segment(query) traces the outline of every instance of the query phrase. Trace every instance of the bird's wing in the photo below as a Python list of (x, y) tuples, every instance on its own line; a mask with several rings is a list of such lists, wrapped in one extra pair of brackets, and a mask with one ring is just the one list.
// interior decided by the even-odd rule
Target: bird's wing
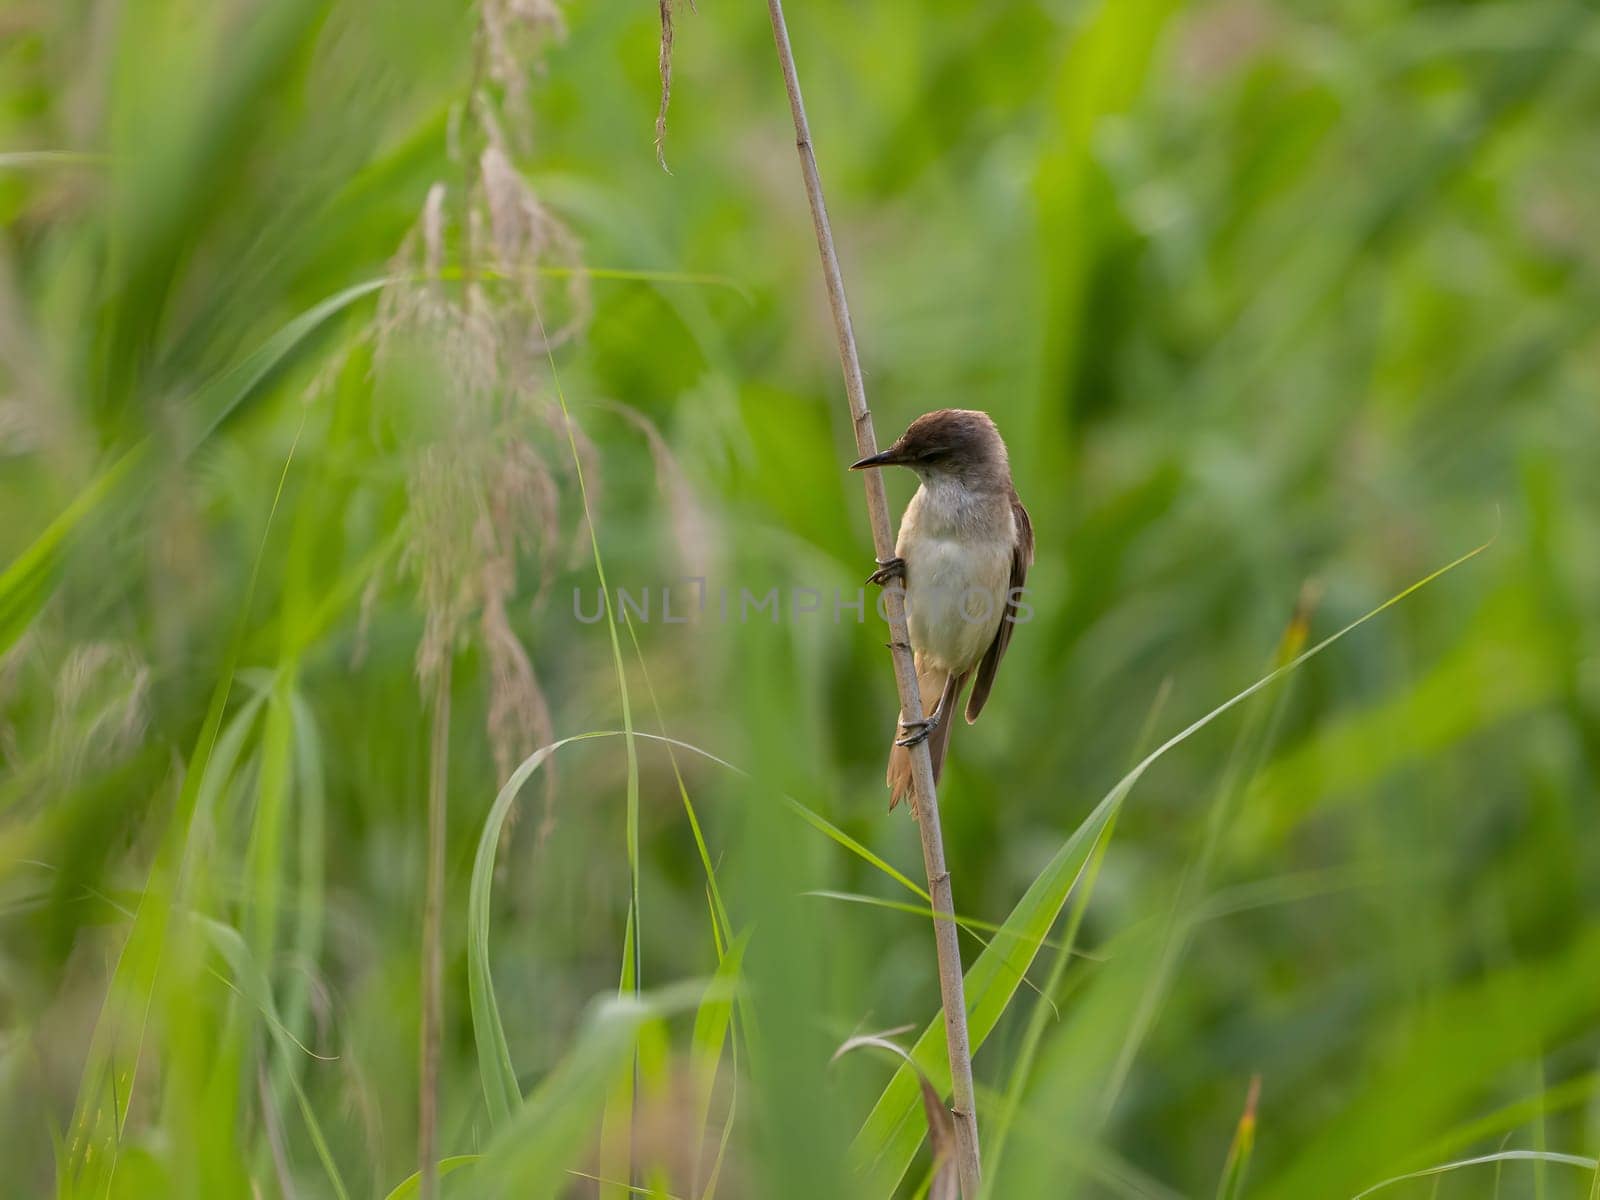
[(977, 670), (975, 683), (965, 710), (966, 719), (970, 723), (976, 720), (988, 697), (1000, 662), (1008, 646), (1017, 617), (1016, 599), (1024, 585), (1034, 554), (1034, 537), (1029, 515), (1013, 489), (1011, 500), (1015, 526), (1015, 537), (1005, 610), (994, 637)]

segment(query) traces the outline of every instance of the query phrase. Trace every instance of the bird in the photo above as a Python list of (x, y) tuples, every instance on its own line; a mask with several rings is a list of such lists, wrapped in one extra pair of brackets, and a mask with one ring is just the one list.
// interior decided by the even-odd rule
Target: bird
[(943, 409), (919, 416), (888, 448), (850, 464), (853, 471), (903, 465), (921, 481), (901, 520), (893, 558), (879, 560), (867, 583), (901, 587), (924, 717), (913, 723), (900, 714), (886, 774), (891, 810), (907, 797), (917, 817), (909, 748), (926, 739), (936, 782), (940, 776), (949, 741), (953, 714), (969, 679), (975, 679), (964, 713), (970, 725), (984, 709), (1016, 625), (1032, 614), (1022, 595), (1034, 554), (1034, 534), (1030, 518), (1013, 485), (1006, 444), (990, 416), (979, 410)]

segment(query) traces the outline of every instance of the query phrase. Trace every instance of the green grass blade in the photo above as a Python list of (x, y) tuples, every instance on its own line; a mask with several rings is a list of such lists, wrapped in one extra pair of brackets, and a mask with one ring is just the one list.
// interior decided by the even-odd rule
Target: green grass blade
[[(480, 1162), (483, 1156), (476, 1154), (448, 1156), (440, 1159), (436, 1165), (437, 1175), (442, 1178), (458, 1170)], [(385, 1200), (411, 1200), (420, 1193), (420, 1173), (413, 1173), (385, 1195)]]
[(127, 475), (139, 456), (139, 452), (129, 452), (93, 480), (0, 575), (0, 655), (9, 650), (33, 621), (53, 591), (62, 556), (72, 536), (85, 519), (99, 508)]
[(1260, 1076), (1254, 1076), (1251, 1081), (1244, 1109), (1239, 1120), (1231, 1143), (1217, 1191), (1217, 1200), (1242, 1200), (1245, 1180), (1254, 1148), (1257, 1120), (1257, 1108), (1260, 1086)]
[[(589, 539), (595, 571), (602, 597), (624, 728), (627, 766), (626, 785), (626, 853), (630, 893), (624, 952), (623, 986), (637, 994), (643, 986), (643, 962), (642, 901), (640, 881), (638, 754), (625, 667), (610, 590), (607, 583), (594, 512), (584, 474), (573, 421), (550, 340), (545, 328), (536, 293), (532, 293), (535, 318), (546, 346), (546, 357), (561, 412)], [(616, 1168), (621, 1139), (603, 1136), (602, 1166)], [(608, 1128), (613, 1128), (618, 1116), (608, 1104)], [(632, 1120), (632, 1093), (636, 1080), (629, 1088), (629, 1126)], [(602, 1186), (602, 1197), (608, 1200), (618, 1193)], [(616, 1177), (632, 1182), (627, 1166)]]
[[(118, 956), (103, 1005), (92, 1032), (58, 1183), (60, 1195), (99, 1195), (110, 1185), (134, 1090), (168, 936), (174, 885), (181, 891), (189, 873), (190, 821), (182, 820), (169, 832), (133, 914), (130, 930)], [(263, 701), (252, 699), (219, 731), (227, 693), (226, 681), (219, 681), (179, 798), (180, 813), (187, 810), (196, 825), (208, 824), (217, 799), (232, 776), (244, 743)]]
[[(722, 947), (733, 939), (733, 931), (698, 815), (690, 796), (673, 745), (669, 742), (666, 747), (681, 801), (694, 839), (712, 903), (713, 933), (720, 961), (723, 953)], [(623, 616), (661, 735), (667, 736), (666, 721), (651, 679), (644, 653), (632, 620), (624, 610)]]
[(694, 1156), (694, 1180), (693, 1195), (700, 1196), (699, 1176), (700, 1158), (708, 1126), (713, 1093), (733, 1015), (732, 996), (739, 978), (748, 937), (747, 932), (733, 942), (721, 959), (716, 973), (696, 1013), (690, 1053), (690, 1067), (694, 1099), (694, 1108), (689, 1145)]
[[(72, 536), (88, 517), (99, 511), (148, 452), (148, 440), (135, 446), (97, 476), (0, 575), (0, 655), (10, 648), (32, 622), (52, 592), (62, 556)], [(190, 398), (189, 435), (182, 449), (186, 456), (204, 442), (227, 417), (241, 406), (305, 339), (332, 316), (385, 286), (386, 280), (367, 281), (337, 293), (293, 319), (250, 355), (206, 384)]]
[[(267, 1028), (282, 1055), (289, 1058), (295, 1050), (307, 1055), (312, 1053), (293, 1036), (279, 1014), (269, 982), (243, 937), (232, 927), (212, 919), (200, 917), (198, 921), (209, 942), (230, 969), (234, 985), (262, 1013)], [(348, 1200), (349, 1195), (327, 1141), (298, 1077), (292, 1073), (289, 1078), (309, 1136), (326, 1173), (333, 1192), (342, 1200)]]
[[(500, 790), (488, 814), (476, 848), (469, 889), (468, 928), (468, 971), (469, 997), (480, 1072), (492, 1129), (501, 1126), (522, 1100), (495, 994), (489, 958), (489, 939), (494, 862), (502, 828), (523, 786), (553, 753), (573, 743), (601, 738), (630, 736), (627, 731), (605, 730), (577, 734), (538, 749), (520, 764)], [(749, 774), (719, 756), (683, 740), (637, 732), (632, 737), (692, 752), (744, 777)], [(919, 888), (863, 847), (860, 856), (926, 899)], [(783, 801), (815, 827), (832, 828), (826, 821), (802, 805), (785, 797)], [(839, 844), (855, 846), (854, 840), (837, 830)]]
[(504, 823), (523, 785), (554, 752), (568, 744), (603, 734), (581, 734), (541, 748), (524, 760), (502, 787), (489, 812), (476, 849), (469, 887), (468, 933), (468, 968), (469, 1000), (480, 1071), (492, 1130), (505, 1124), (522, 1101), (494, 991), (489, 956), (490, 906), (495, 857)]
[(192, 397), (187, 406), (190, 410), (189, 438), (182, 448), (184, 455), (190, 454), (203, 443), (285, 363), (296, 349), (331, 318), (360, 300), (379, 291), (390, 282), (386, 277), (364, 281), (335, 293), (292, 319), (249, 355), (206, 384)]
[(562, 1194), (570, 1181), (566, 1169), (584, 1154), (606, 1096), (620, 1075), (631, 1073), (639, 1036), (647, 1024), (696, 1005), (702, 1000), (703, 984), (682, 984), (655, 993), (609, 998), (595, 1007), (581, 1029), (567, 1058), (555, 1068), (495, 1135), (474, 1172), (474, 1195), (487, 1197), (516, 1196), (520, 1200), (533, 1200)]
[[(605, 1102), (600, 1133), (599, 1154), (600, 1200), (624, 1200), (630, 1191), (633, 1174), (633, 1120), (639, 1085), (639, 1070), (619, 1074)], [(634, 970), (634, 915), (630, 907), (625, 929), (622, 970), (618, 990), (619, 997), (626, 997), (637, 991)]]
[(1571, 1166), (1593, 1172), (1600, 1171), (1600, 1160), (1577, 1155), (1535, 1150), (1507, 1150), (1443, 1164), (1395, 1176), (1373, 1185), (1356, 1194), (1351, 1200), (1360, 1200), (1391, 1186), (1407, 1181), (1436, 1176), (1479, 1165), (1497, 1165), (1510, 1162), (1550, 1163)]
[[(291, 946), (295, 958), (309, 970), (320, 958), (324, 926), (324, 883), (326, 831), (326, 800), (320, 732), (308, 705), (298, 691), (289, 693), (294, 730), (298, 829), (297, 850), (298, 863), (294, 929)], [(297, 1033), (305, 1027), (310, 990), (303, 971), (295, 973), (283, 1008), (287, 1027)]]
[[(991, 1120), (987, 1138), (984, 1195), (991, 1196), (1012, 1128), (1021, 1109), (1023, 1094), (1032, 1075), (1047, 1021), (1060, 1018), (1055, 1000), (1075, 949), (1078, 932), (1098, 878), (1099, 869), (1115, 829), (1116, 821), (1107, 822), (1097, 838), (1086, 868), (1084, 886), (1078, 889), (1046, 983), (1030, 1016), (1019, 1052), (1015, 1055), (998, 1120)], [(1134, 760), (1141, 756), (1153, 736), (1157, 721), (1170, 695), (1171, 681), (1170, 675), (1158, 690), (1134, 747)]]
[[(893, 900), (864, 894), (844, 892), (830, 889), (816, 889), (803, 893), (810, 897), (866, 906), (928, 919), (954, 920), (957, 925), (985, 947), (989, 940), (980, 936), (981, 932), (995, 933), (1003, 930), (1003, 925), (997, 922), (956, 914), (937, 913), (928, 905)], [(1061, 945), (1058, 941), (1047, 939), (1040, 945), (1056, 949)]]

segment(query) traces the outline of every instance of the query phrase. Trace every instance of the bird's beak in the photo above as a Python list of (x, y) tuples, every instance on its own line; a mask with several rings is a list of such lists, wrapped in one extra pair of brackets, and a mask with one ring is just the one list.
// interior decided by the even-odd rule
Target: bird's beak
[(898, 464), (904, 461), (901, 456), (897, 447), (892, 445), (876, 454), (865, 457), (851, 464), (849, 470), (858, 470)]

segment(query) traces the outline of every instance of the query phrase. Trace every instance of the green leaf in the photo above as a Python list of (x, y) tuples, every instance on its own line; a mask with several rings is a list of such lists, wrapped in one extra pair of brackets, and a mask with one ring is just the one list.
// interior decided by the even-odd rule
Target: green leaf
[(84, 519), (96, 510), (115, 489), (138, 459), (140, 451), (133, 451), (125, 455), (95, 478), (0, 575), (0, 655), (9, 650), (37, 616), (53, 591), (66, 545)]
[[(632, 1144), (638, 1070), (619, 1073), (605, 1102), (600, 1135), (599, 1158), (600, 1200), (626, 1200), (633, 1176)], [(626, 924), (618, 995), (625, 997), (638, 991), (635, 973), (634, 912), (630, 909)]]
[(495, 995), (489, 960), (490, 906), (495, 857), (503, 825), (523, 785), (555, 751), (572, 742), (602, 735), (585, 733), (541, 748), (522, 762), (501, 789), (489, 813), (476, 850), (469, 888), (468, 934), (468, 968), (469, 1000), (480, 1071), (492, 1129), (504, 1125), (522, 1101)]
[(702, 998), (703, 985), (690, 982), (652, 993), (607, 998), (593, 1007), (568, 1054), (493, 1137), (475, 1173), (474, 1195), (487, 1197), (510, 1196), (528, 1200), (561, 1195), (569, 1183), (568, 1167), (585, 1154), (605, 1099), (619, 1075), (631, 1071), (639, 1035), (647, 1024), (696, 1005)]
[[(196, 916), (196, 920), (213, 947), (229, 966), (235, 986), (263, 1015), (268, 1029), (281, 1054), (288, 1056), (294, 1049), (306, 1054), (312, 1053), (292, 1035), (280, 1016), (267, 978), (252, 954), (244, 938), (232, 927), (213, 919)], [(291, 1074), (289, 1078), (308, 1134), (323, 1166), (334, 1193), (342, 1200), (348, 1200), (349, 1195), (324, 1134), (298, 1077)]]
[[(468, 970), (469, 998), (481, 1077), (492, 1127), (499, 1127), (517, 1107), (521, 1098), (495, 993), (489, 961), (489, 937), (494, 861), (502, 828), (521, 789), (545, 761), (558, 750), (579, 741), (622, 736), (690, 751), (747, 778), (748, 773), (710, 752), (682, 740), (634, 731), (602, 730), (577, 734), (540, 748), (522, 762), (500, 790), (487, 817), (476, 849), (469, 890), (468, 931)], [(784, 796), (782, 802), (808, 822), (925, 900), (927, 894), (903, 875), (800, 803)]]
[[(0, 655), (10, 648), (33, 621), (53, 592), (62, 557), (70, 540), (87, 519), (100, 510), (150, 450), (148, 438), (133, 447), (97, 476), (0, 575)], [(200, 446), (232, 412), (236, 411), (309, 335), (333, 315), (387, 284), (380, 278), (355, 285), (332, 296), (293, 319), (253, 353), (206, 384), (188, 400), (190, 431), (181, 451), (186, 456)]]
[[(733, 942), (723, 956), (697, 1011), (691, 1044), (690, 1065), (694, 1097), (694, 1111), (689, 1144), (694, 1155), (698, 1185), (699, 1160), (708, 1127), (713, 1093), (733, 1015), (733, 992), (738, 981), (749, 935), (747, 930)], [(717, 1171), (714, 1167), (710, 1179), (715, 1180)]]
[(390, 282), (386, 277), (355, 284), (323, 300), (290, 321), (253, 352), (203, 386), (189, 401), (189, 437), (181, 449), (185, 456), (191, 454), (264, 383), (310, 335), (332, 317), (362, 299), (380, 290)]
[[(448, 1156), (440, 1159), (437, 1164), (437, 1175), (442, 1178), (461, 1168), (478, 1163), (483, 1155), (466, 1155)], [(413, 1173), (388, 1193), (384, 1200), (407, 1200), (418, 1195), (420, 1188), (420, 1173)]]

